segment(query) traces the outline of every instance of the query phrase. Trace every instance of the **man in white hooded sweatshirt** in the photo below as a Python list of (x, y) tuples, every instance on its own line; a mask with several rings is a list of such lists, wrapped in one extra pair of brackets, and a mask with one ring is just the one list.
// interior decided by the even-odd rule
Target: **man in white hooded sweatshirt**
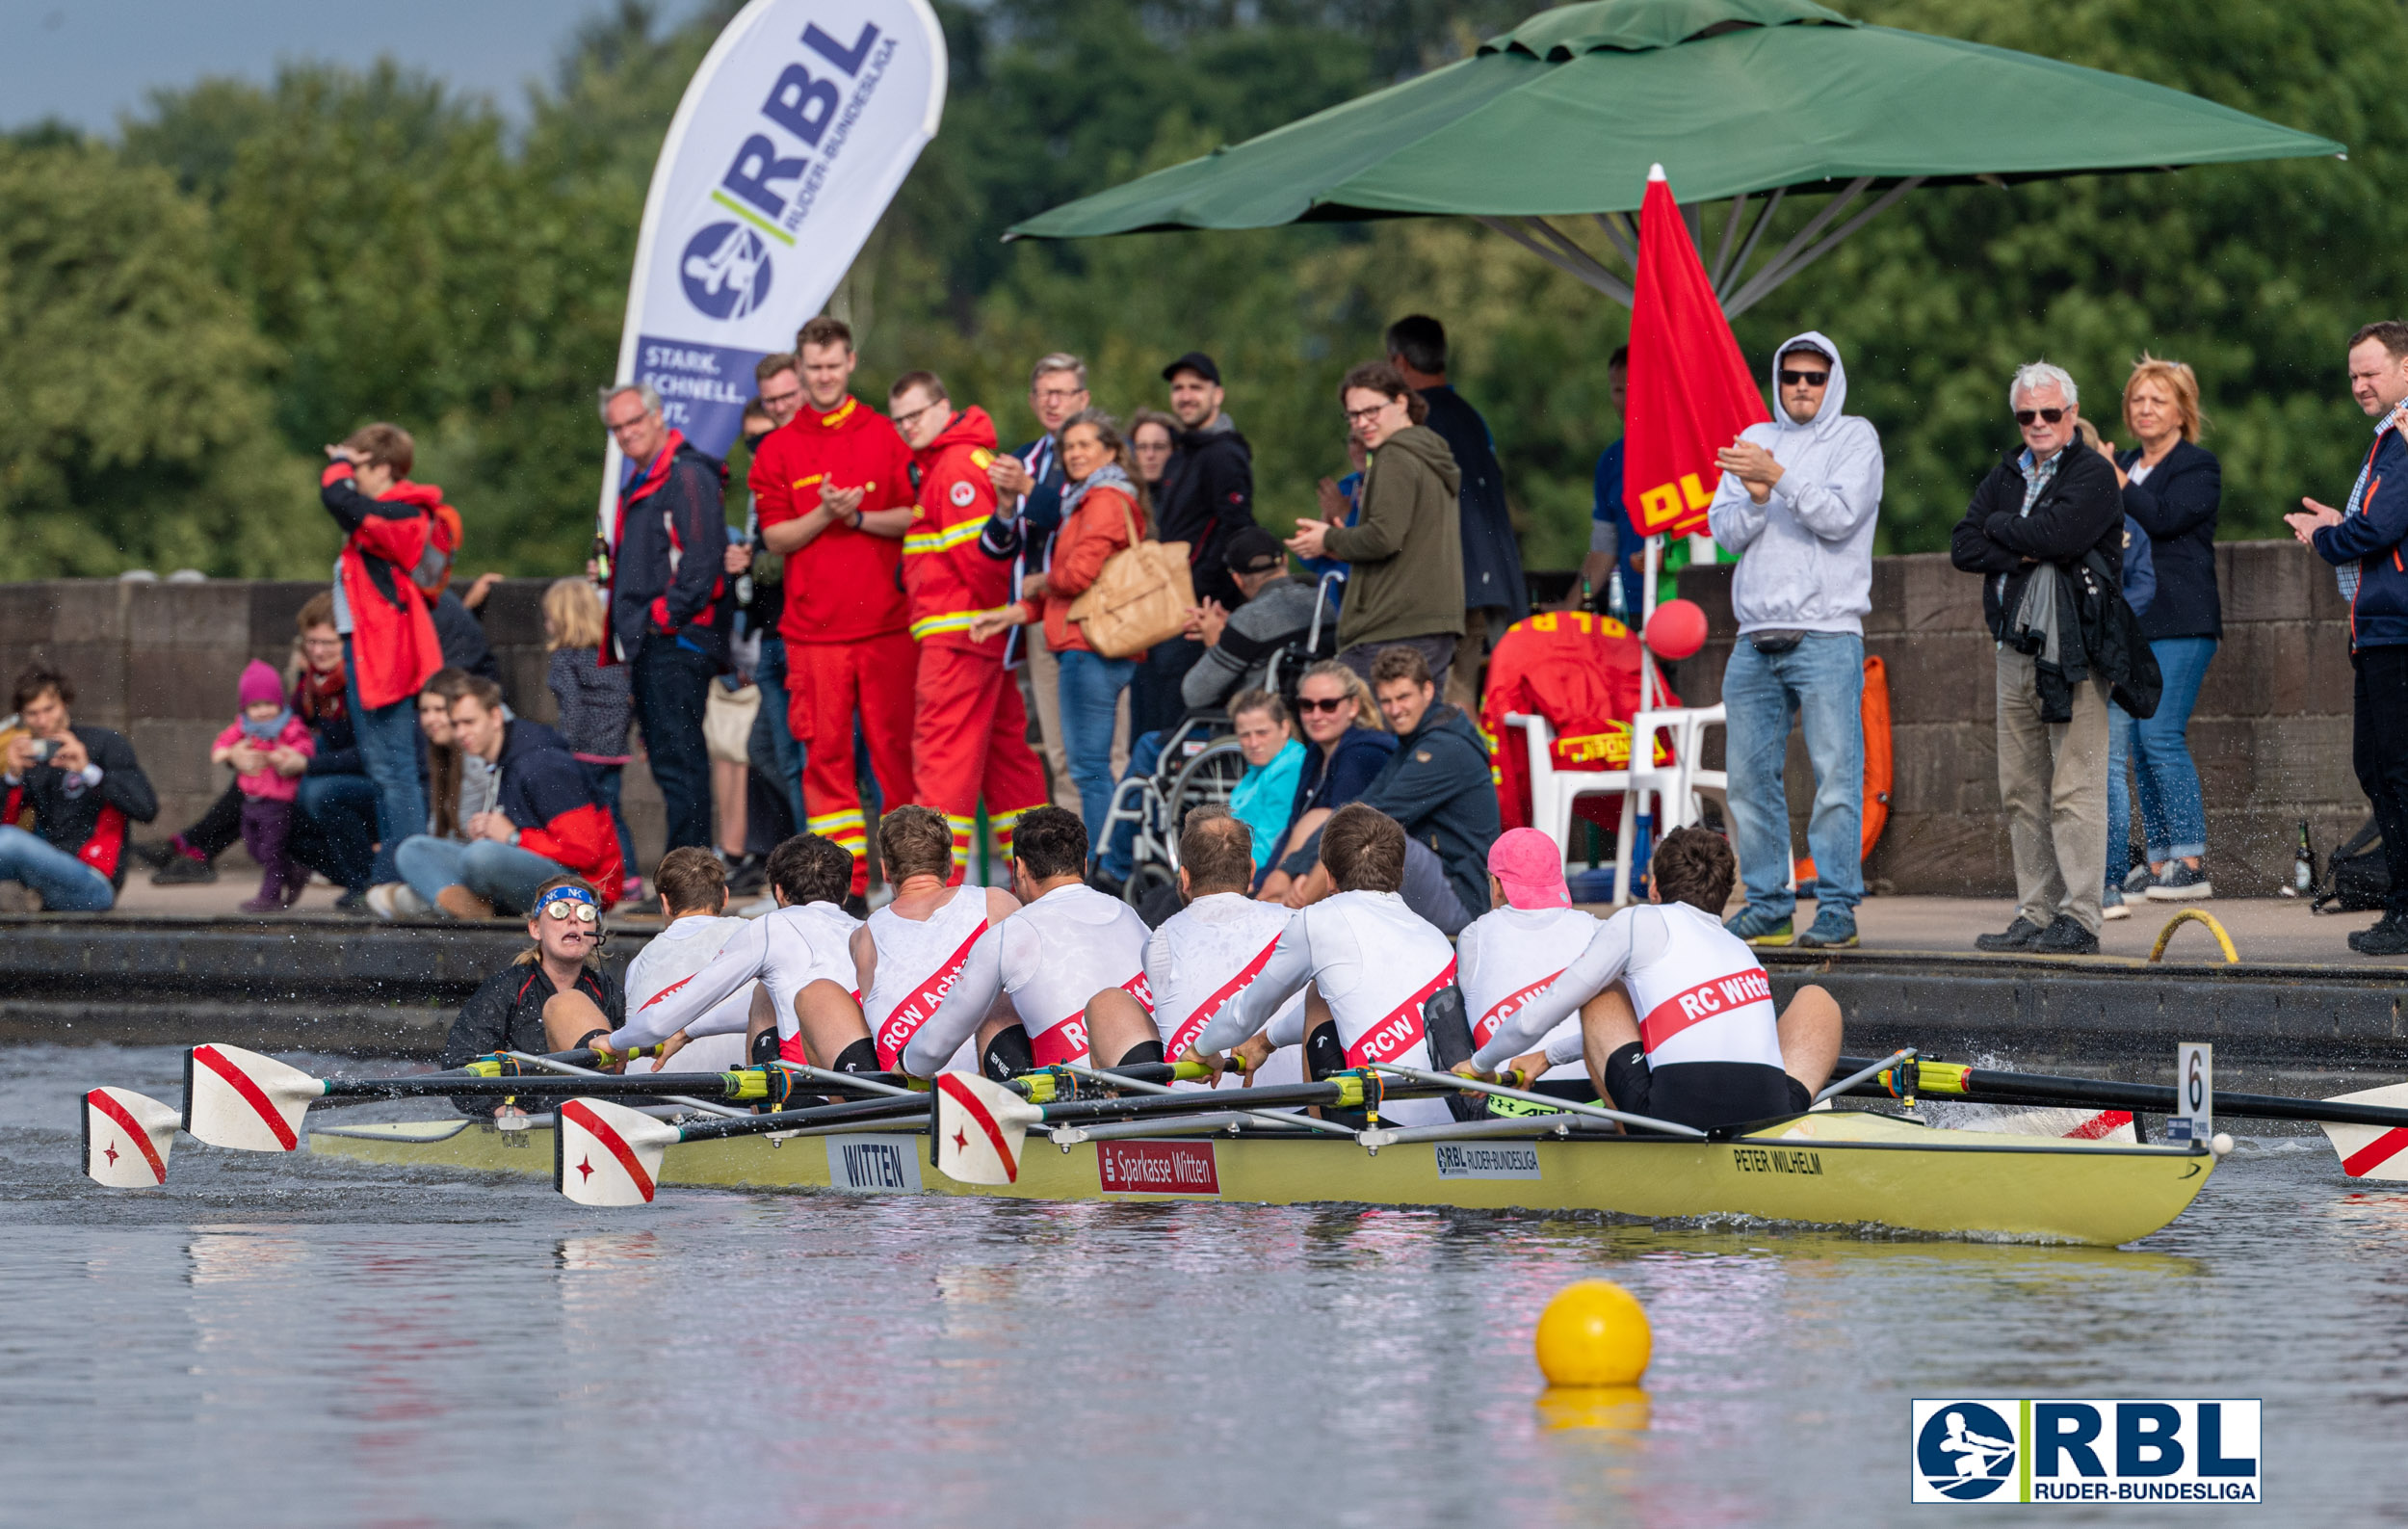
[(1855, 907), (1862, 898), (1861, 834), (1864, 747), (1861, 714), (1864, 657), (1861, 618), (1870, 610), (1872, 545), (1884, 473), (1879, 435), (1869, 421), (1843, 413), (1846, 382), (1834, 342), (1811, 330), (1784, 342), (1773, 362), (1775, 422), (1749, 427), (1716, 458), (1723, 473), (1708, 514), (1715, 542), (1740, 558), (1732, 586), (1740, 637), (1723, 678), (1730, 816), (1747, 904), (1725, 927), (1753, 945), (1791, 944), (1795, 894), (1789, 887), (1792, 848), (1783, 769), (1792, 716), (1800, 720), (1817, 785), (1807, 840), (1815, 864), (1816, 921), (1795, 942), (1808, 948), (1856, 945)]

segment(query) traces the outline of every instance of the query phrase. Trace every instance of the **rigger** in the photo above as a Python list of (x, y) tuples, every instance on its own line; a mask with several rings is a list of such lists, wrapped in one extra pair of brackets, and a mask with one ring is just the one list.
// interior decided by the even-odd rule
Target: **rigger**
[(903, 545), (903, 579), (909, 601), (910, 635), (920, 646), (912, 754), (918, 802), (944, 814), (951, 829), (955, 875), (968, 863), (981, 796), (1008, 862), (1012, 831), (1022, 813), (1047, 801), (1045, 777), (1028, 744), (1026, 707), (1006, 665), (1007, 638), (973, 641), (969, 629), (975, 616), (1003, 606), (1012, 598), (1009, 528), (992, 526), (998, 497), (987, 473), (998, 442), (994, 423), (982, 408), (955, 410), (941, 379), (919, 370), (899, 379), (890, 392), (890, 415), (914, 454), (920, 476), (918, 502)]
[(901, 572), (902, 543), (912, 517), (911, 453), (889, 420), (865, 407), (846, 390), (856, 362), (849, 327), (822, 316), (807, 323), (797, 337), (806, 401), (792, 421), (764, 439), (749, 473), (765, 543), (786, 559), (786, 608), (780, 628), (787, 646), (791, 729), (805, 751), (803, 789), (807, 830), (843, 847), (853, 857), (851, 889), (856, 898), (866, 891), (867, 834), (854, 761), (853, 731), (856, 714), (884, 802), (898, 804), (915, 799), (910, 745), (918, 648), (909, 634)]

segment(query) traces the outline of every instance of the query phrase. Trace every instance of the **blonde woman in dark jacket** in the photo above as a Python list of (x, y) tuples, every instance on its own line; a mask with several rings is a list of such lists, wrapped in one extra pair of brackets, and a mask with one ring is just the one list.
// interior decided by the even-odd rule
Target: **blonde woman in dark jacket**
[(1338, 635), (1343, 662), (1368, 678), (1373, 657), (1381, 647), (1405, 645), (1422, 652), (1441, 692), (1465, 621), (1459, 500), (1460, 472), (1444, 438), (1424, 424), (1427, 405), (1392, 364), (1374, 361), (1348, 371), (1339, 392), (1350, 430), (1369, 451), (1361, 513), (1351, 527), (1302, 517), (1287, 546), (1302, 559), (1333, 557), (1350, 564)]

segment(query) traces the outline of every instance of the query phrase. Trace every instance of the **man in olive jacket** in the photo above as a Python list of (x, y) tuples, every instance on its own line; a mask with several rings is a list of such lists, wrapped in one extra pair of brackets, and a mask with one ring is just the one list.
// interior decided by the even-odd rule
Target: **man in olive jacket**
[(1339, 392), (1350, 428), (1369, 452), (1360, 515), (1351, 527), (1302, 517), (1287, 546), (1304, 560), (1331, 556), (1350, 564), (1338, 632), (1341, 660), (1368, 680), (1373, 657), (1381, 647), (1403, 645), (1422, 652), (1441, 692), (1465, 622), (1459, 499), (1460, 472), (1444, 439), (1424, 425), (1428, 406), (1392, 364), (1376, 362), (1358, 365), (1348, 374)]
[(1984, 575), (1984, 616), (1999, 645), (1996, 657), (1996, 722), (2001, 795), (2007, 811), (2020, 906), (2005, 932), (1977, 937), (1978, 948), (2065, 954), (2097, 952), (2106, 851), (2107, 682), (2095, 672), (2072, 683), (2069, 720), (2051, 721), (2042, 698), (2042, 667), (2084, 669), (2082, 654), (2062, 652), (2058, 602), (2072, 598), (2071, 580), (2089, 552), (2101, 555), (2110, 581), (2120, 580), (2124, 511), (2113, 466), (2078, 438), (2077, 383), (2063, 369), (2039, 361), (2018, 369), (2009, 395), (2026, 448), (1991, 469), (1951, 536), (1953, 566)]

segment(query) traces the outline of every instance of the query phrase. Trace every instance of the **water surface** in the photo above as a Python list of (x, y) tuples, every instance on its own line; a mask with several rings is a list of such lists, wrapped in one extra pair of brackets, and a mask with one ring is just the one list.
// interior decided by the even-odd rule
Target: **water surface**
[[(1833, 1232), (1407, 1211), (1018, 1202), (674, 1189), (643, 1211), (585, 1211), (537, 1180), (212, 1151), (183, 1139), (164, 1192), (104, 1192), (79, 1176), (73, 1096), (100, 1081), (176, 1098), (181, 1054), (166, 1048), (13, 1047), (0, 1095), (0, 1514), (5, 1524), (938, 1524), (1742, 1525), (1925, 1521), (1908, 1502), (1908, 1399), (1941, 1395), (2264, 1396), (2267, 1509), (2029, 1509), (2055, 1521), (2396, 1521), (2408, 1475), (2408, 1193), (2349, 1184), (2319, 1138), (2247, 1139), (2181, 1222), (2127, 1251), (1985, 1245)], [(1657, 1348), (1643, 1430), (1550, 1429), (1528, 1340), (1539, 1308), (1561, 1284), (1599, 1274), (1625, 1283), (1651, 1311)]]

